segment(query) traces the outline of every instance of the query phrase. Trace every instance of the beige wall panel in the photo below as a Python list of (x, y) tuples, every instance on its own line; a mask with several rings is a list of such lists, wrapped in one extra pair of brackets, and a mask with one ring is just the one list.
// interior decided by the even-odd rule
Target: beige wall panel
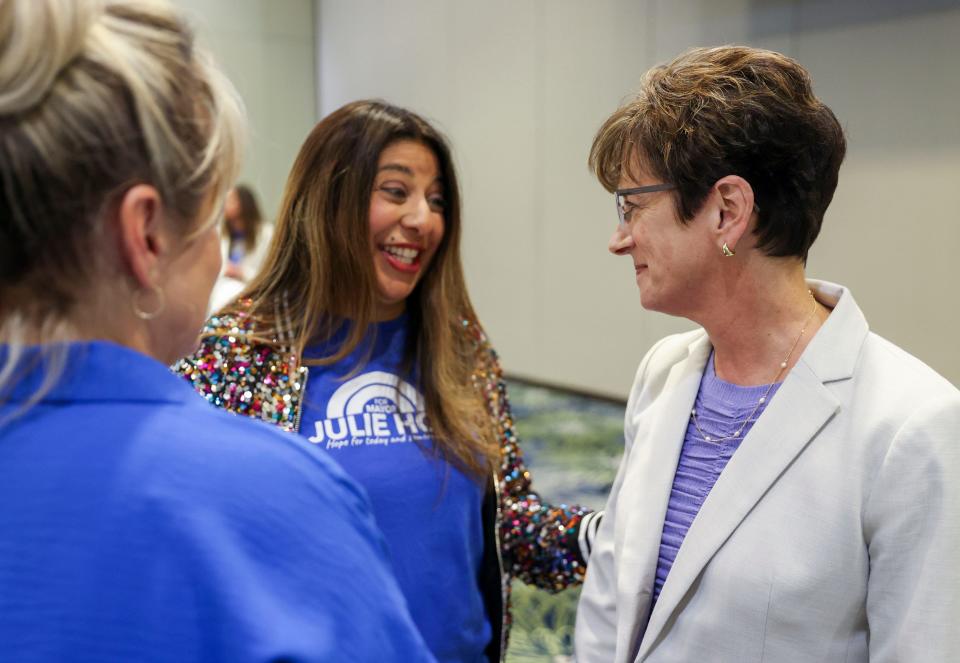
[(448, 118), (451, 100), (449, 67), (452, 63), (448, 52), (452, 39), (449, 34), (450, 6), (442, 0), (407, 0), (400, 2), (389, 0), (331, 0), (318, 3), (318, 36), (321, 117), (350, 101), (374, 97), (410, 107), (433, 118)]
[(481, 320), (511, 369), (538, 375), (543, 371), (542, 337), (545, 329), (541, 292), (544, 277), (543, 226), (540, 196), (536, 195), (539, 172), (536, 48), (537, 15), (535, 4), (499, 0), (485, 3), (456, 3), (451, 32), (455, 37), (451, 87), (454, 107), (450, 134), (461, 163), (465, 226), (463, 247), (467, 281)]
[(314, 65), (315, 59), (313, 2), (309, 0), (176, 0), (192, 20), (202, 41), (211, 51), (236, 86), (246, 106), (250, 123), (250, 138), (241, 180), (250, 183), (260, 195), (264, 214), (272, 218), (278, 206), (286, 176), (302, 141), (314, 124), (317, 77)]
[(956, 294), (960, 281), (960, 216), (956, 202), (960, 170), (960, 78), (955, 46), (960, 32), (960, 9), (916, 14), (864, 24), (805, 31), (797, 37), (798, 57), (811, 69), (818, 92), (835, 111), (848, 133), (849, 148), (836, 196), (826, 218), (823, 234), (810, 257), (810, 273), (849, 284), (868, 317), (872, 328), (923, 360), (956, 384), (960, 384), (960, 347), (955, 341), (960, 316)]
[(448, 3), (441, 0), (409, 2), (341, 2), (334, 0), (320, 3), (321, 107), (326, 113), (355, 98), (376, 97), (416, 110), (435, 122), (452, 139), (464, 200), (464, 261), (471, 293), (480, 316), (501, 352), (509, 357), (511, 368), (530, 374), (541, 373), (540, 339), (543, 321), (539, 297), (531, 296), (542, 279), (542, 248), (536, 201), (532, 195), (537, 170), (534, 41), (529, 37), (535, 30), (535, 4), (503, 1), (480, 3)]
[(648, 63), (646, 49), (650, 29), (647, 2), (627, 3), (609, 1), (592, 3), (566, 2), (545, 3), (539, 33), (538, 148), (540, 171), (536, 196), (540, 199), (544, 230), (540, 237), (544, 253), (544, 278), (540, 294), (543, 303), (545, 324), (542, 333), (543, 370), (532, 377), (602, 392), (618, 394), (611, 384), (629, 385), (648, 337), (648, 321), (639, 304), (632, 263), (628, 259), (611, 255), (606, 248), (617, 220), (613, 197), (603, 189), (586, 167), (591, 139), (606, 117), (635, 85)]
[(922, 358), (955, 382), (960, 382), (960, 357), (947, 338), (960, 320), (951, 295), (958, 281), (958, 221), (952, 192), (960, 179), (958, 78), (953, 44), (960, 33), (960, 11), (947, 0), (927, 0), (906, 5), (888, 0), (856, 5), (813, 0), (774, 3), (749, 0), (672, 2), (662, 0), (483, 2), (320, 0), (320, 94), (325, 112), (352, 98), (374, 95), (420, 110), (450, 132), (463, 176), (466, 222), (464, 257), (474, 301), (511, 373), (615, 395), (625, 395), (638, 359), (661, 335), (690, 327), (691, 323), (641, 311), (630, 265), (607, 254), (606, 244), (614, 223), (613, 203), (585, 168), (588, 146), (599, 124), (634, 87), (645, 68), (695, 45), (742, 43), (776, 49), (799, 58), (812, 71), (819, 92), (835, 110), (850, 134), (850, 151), (836, 199), (810, 263), (811, 274), (850, 285), (878, 331)]

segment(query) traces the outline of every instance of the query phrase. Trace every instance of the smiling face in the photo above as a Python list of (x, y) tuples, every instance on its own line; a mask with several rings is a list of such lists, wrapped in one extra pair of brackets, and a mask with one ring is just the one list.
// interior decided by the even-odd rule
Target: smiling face
[(393, 319), (404, 311), (406, 301), (428, 268), (444, 235), (444, 193), (435, 153), (422, 143), (411, 140), (401, 140), (387, 146), (380, 155), (369, 206), (369, 228), (377, 285), (377, 301), (376, 320)]
[[(689, 317), (697, 311), (704, 296), (704, 286), (709, 280), (708, 272), (716, 262), (715, 249), (708, 231), (708, 217), (712, 210), (708, 203), (686, 224), (679, 223), (671, 191), (657, 191), (626, 196), (624, 207), (626, 226), (615, 230), (609, 244), (609, 250), (616, 255), (629, 256), (633, 261), (636, 281), (644, 308), (669, 314)], [(660, 182), (639, 169), (635, 179), (624, 172), (618, 188), (623, 189), (652, 185)]]

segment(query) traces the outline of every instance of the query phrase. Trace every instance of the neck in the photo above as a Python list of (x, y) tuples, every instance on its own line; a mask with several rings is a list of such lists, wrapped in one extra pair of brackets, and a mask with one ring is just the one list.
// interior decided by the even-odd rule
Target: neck
[(805, 280), (802, 264), (781, 265), (753, 278), (742, 278), (728, 290), (729, 296), (719, 300), (711, 314), (698, 321), (706, 330), (714, 348), (715, 372), (720, 379), (740, 385), (758, 385), (781, 381), (797, 361), (827, 316), (828, 310), (813, 299)]
[(388, 303), (377, 300), (373, 313), (372, 322), (386, 322), (398, 318), (404, 313), (406, 306), (406, 300), (398, 302)]
[(152, 338), (147, 326), (130, 314), (125, 315), (126, 307), (116, 303), (129, 301), (129, 295), (119, 291), (106, 292), (90, 286), (83, 302), (64, 314), (51, 314), (52, 306), (38, 306), (39, 298), (24, 307), (14, 309), (0, 321), (0, 344), (43, 345), (53, 343), (68, 343), (101, 340), (114, 342), (168, 363), (177, 357), (167, 357), (156, 351), (158, 344)]

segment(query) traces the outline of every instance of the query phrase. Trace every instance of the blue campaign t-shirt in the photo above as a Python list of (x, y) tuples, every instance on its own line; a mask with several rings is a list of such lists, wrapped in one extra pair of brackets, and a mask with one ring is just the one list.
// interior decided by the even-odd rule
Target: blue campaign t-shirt
[[(340, 363), (328, 366), (310, 366), (299, 433), (331, 455), (368, 493), (375, 517), (385, 537), (401, 589), (407, 599), (414, 622), (439, 662), (484, 662), (483, 652), (491, 637), (491, 627), (485, 613), (478, 582), (483, 546), (481, 512), (483, 486), (432, 452), (434, 444), (416, 374), (402, 376), (403, 353), (408, 333), (408, 316), (375, 324), (376, 338), (370, 358), (360, 371), (350, 375), (370, 349), (362, 343)], [(342, 333), (329, 342), (308, 347), (303, 354), (306, 359), (330, 355), (346, 335)]]

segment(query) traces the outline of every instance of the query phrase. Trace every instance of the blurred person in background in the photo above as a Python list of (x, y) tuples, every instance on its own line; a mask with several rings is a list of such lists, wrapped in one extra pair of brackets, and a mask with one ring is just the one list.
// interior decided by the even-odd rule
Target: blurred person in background
[(196, 347), (211, 287), (220, 269), (219, 215), (222, 201), (238, 170), (244, 120), (234, 93), (172, 8), (161, 1), (0, 0), (0, 503), (0, 660), (23, 663), (58, 661), (433, 661), (408, 613), (363, 492), (326, 454), (296, 438), (207, 406), (167, 365)]
[(272, 235), (272, 230), (269, 224), (265, 224), (255, 195), (249, 185), (237, 184), (227, 195), (224, 206), (223, 236), (225, 261), (224, 275), (246, 283), (260, 268)]
[(461, 215), (458, 183), (448, 144), (435, 128), (413, 112), (378, 101), (359, 101), (344, 106), (321, 121), (306, 139), (288, 179), (271, 249), (263, 269), (240, 297), (207, 323), (200, 350), (178, 368), (212, 404), (267, 422), (310, 440), (339, 464), (368, 491), (413, 618), (438, 661), (467, 662), (502, 660), (508, 640), (510, 582), (513, 577), (553, 592), (581, 582), (598, 515), (576, 506), (546, 504), (534, 491), (521, 455), (498, 358), (479, 323), (467, 293), (460, 257)]
[(960, 392), (932, 369), (872, 332), (848, 288), (806, 278), (805, 263), (835, 190), (847, 143), (835, 115), (813, 93), (810, 75), (795, 61), (778, 53), (744, 47), (698, 48), (647, 72), (638, 95), (610, 116), (595, 136), (589, 162), (602, 184), (615, 195), (619, 223), (611, 239), (609, 251), (630, 261), (643, 308), (690, 319), (701, 328), (658, 341), (639, 365), (625, 417), (625, 451), (593, 552), (577, 615), (575, 647), (579, 663), (704, 661), (738, 663), (753, 661), (840, 663), (960, 660), (960, 565)]
[(265, 223), (256, 196), (251, 188), (244, 184), (237, 184), (227, 194), (223, 210), (222, 240), (223, 270), (212, 291), (210, 307), (211, 311), (218, 310), (235, 298), (254, 275), (259, 271), (267, 252), (272, 236), (272, 224)]

